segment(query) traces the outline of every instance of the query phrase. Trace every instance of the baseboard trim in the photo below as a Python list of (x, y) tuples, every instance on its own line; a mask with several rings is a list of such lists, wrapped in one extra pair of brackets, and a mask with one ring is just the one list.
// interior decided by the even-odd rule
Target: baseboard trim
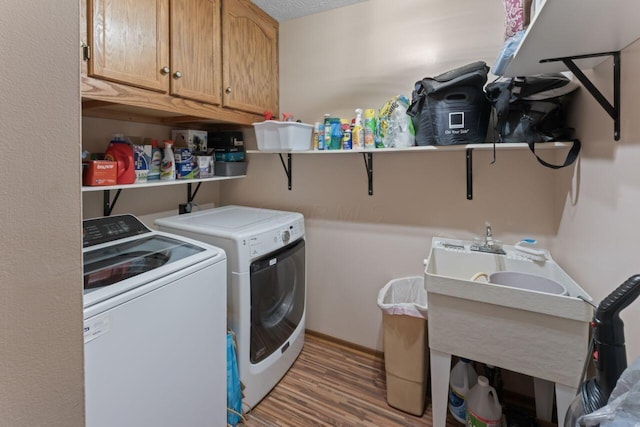
[(363, 346), (344, 340), (325, 334), (315, 331), (309, 329), (305, 329), (305, 334), (309, 335), (322, 340), (332, 345), (349, 349), (365, 355), (381, 359), (383, 359), (384, 352), (376, 350)]

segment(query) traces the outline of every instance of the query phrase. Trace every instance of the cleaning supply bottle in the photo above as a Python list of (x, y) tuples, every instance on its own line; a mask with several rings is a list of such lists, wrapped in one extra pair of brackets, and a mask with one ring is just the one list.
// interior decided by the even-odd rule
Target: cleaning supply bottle
[(318, 141), (318, 149), (323, 150), (328, 149), (331, 143), (331, 118), (329, 113), (325, 113), (323, 123), (324, 130), (323, 139)]
[(355, 112), (354, 126), (352, 132), (352, 149), (356, 150), (364, 148), (364, 140), (363, 117), (362, 115), (364, 110), (360, 109), (356, 109)]
[(479, 376), (476, 385), (468, 392), (466, 401), (467, 405), (466, 416), (466, 423), (468, 427), (500, 427), (502, 418), (502, 409), (497, 396), (495, 389), (489, 385), (488, 379), (483, 376)]
[(476, 372), (468, 359), (461, 358), (452, 369), (450, 376), (449, 401), (449, 409), (454, 418), (458, 421), (464, 424), (466, 423), (466, 397), (470, 388), (472, 388), (477, 382), (478, 377)]
[(349, 121), (346, 119), (341, 119), (342, 143), (342, 150), (352, 150), (352, 132)]
[(160, 179), (162, 159), (162, 151), (158, 146), (158, 142), (156, 139), (152, 139), (151, 142), (152, 147), (151, 162), (150, 168), (147, 179), (149, 181), (156, 180)]
[[(338, 118), (329, 118), (329, 123), (330, 135), (329, 144), (325, 146), (325, 150), (340, 150), (342, 147), (342, 135), (341, 120)], [(325, 127), (325, 136), (327, 131)], [(325, 139), (326, 142), (326, 136)]]
[(375, 139), (376, 128), (375, 109), (366, 109), (364, 112), (364, 148), (375, 148)]
[(172, 149), (173, 143), (171, 140), (163, 140), (164, 148), (164, 153), (161, 165), (161, 169), (160, 180), (176, 180), (176, 167), (174, 154)]
[(131, 146), (124, 138), (123, 134), (114, 134), (113, 138), (110, 142), (105, 154), (105, 160), (113, 161), (117, 162), (117, 173), (116, 184), (130, 184), (134, 183), (136, 178), (135, 171), (134, 154)]

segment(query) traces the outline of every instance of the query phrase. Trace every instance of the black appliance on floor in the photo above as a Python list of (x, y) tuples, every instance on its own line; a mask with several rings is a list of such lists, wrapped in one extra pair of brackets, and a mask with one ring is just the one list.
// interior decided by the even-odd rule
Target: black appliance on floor
[(596, 371), (596, 376), (583, 382), (576, 397), (570, 406), (565, 417), (565, 427), (575, 427), (578, 418), (605, 406), (621, 374), (627, 367), (626, 351), (624, 336), (624, 324), (618, 314), (640, 295), (640, 274), (632, 276), (610, 294), (597, 306), (592, 323), (593, 333), (588, 357), (585, 366), (585, 372), (590, 356), (593, 361)]

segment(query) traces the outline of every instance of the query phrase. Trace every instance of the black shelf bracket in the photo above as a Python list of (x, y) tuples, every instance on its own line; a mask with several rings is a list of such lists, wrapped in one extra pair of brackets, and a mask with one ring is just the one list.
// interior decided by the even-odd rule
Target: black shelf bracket
[(199, 182), (196, 187), (194, 191), (192, 193), (192, 183), (188, 183), (187, 188), (187, 202), (189, 203), (193, 202), (198, 191), (201, 185), (201, 182)]
[(287, 163), (286, 165), (282, 156), (282, 153), (279, 153), (280, 160), (287, 176), (288, 184), (288, 189), (292, 191), (292, 157), (291, 153), (287, 153)]
[(118, 189), (113, 199), (114, 200), (111, 200), (110, 195), (110, 190), (104, 190), (103, 193), (103, 215), (106, 216), (110, 216), (111, 213), (116, 203), (121, 192), (121, 189)]
[(200, 187), (201, 183), (200, 181), (196, 186), (195, 191), (192, 192), (192, 183), (187, 184), (187, 204), (179, 204), (179, 208), (178, 210), (179, 214), (191, 213), (192, 209), (192, 203)]
[[(620, 138), (620, 81), (621, 77), (620, 56), (620, 51), (610, 52), (584, 55), (546, 59), (540, 61), (540, 63), (561, 61), (576, 77), (610, 116), (614, 121), (614, 138), (617, 142)], [(591, 58), (601, 56), (613, 56), (613, 74), (614, 96), (613, 105), (611, 104), (574, 62), (574, 60), (579, 59)]]
[(362, 153), (368, 179), (368, 195), (372, 196), (373, 194), (373, 182), (372, 184), (373, 176), (373, 163), (372, 165), (373, 158), (373, 154), (370, 152), (366, 153)]
[(473, 187), (472, 164), (472, 157), (473, 149), (467, 147), (466, 152), (466, 180), (467, 196), (467, 200), (473, 200)]

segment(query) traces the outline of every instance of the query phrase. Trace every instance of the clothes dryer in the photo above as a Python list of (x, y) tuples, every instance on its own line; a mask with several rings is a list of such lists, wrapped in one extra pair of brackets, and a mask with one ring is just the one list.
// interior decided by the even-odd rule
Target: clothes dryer
[(228, 299), (227, 303), (228, 325), (236, 333), (238, 362), (241, 381), (245, 386), (245, 402), (253, 407), (271, 390), (290, 368), (304, 345), (306, 282), (305, 232), (303, 214), (233, 205), (155, 220), (159, 229), (212, 244), (225, 250), (227, 255)]

